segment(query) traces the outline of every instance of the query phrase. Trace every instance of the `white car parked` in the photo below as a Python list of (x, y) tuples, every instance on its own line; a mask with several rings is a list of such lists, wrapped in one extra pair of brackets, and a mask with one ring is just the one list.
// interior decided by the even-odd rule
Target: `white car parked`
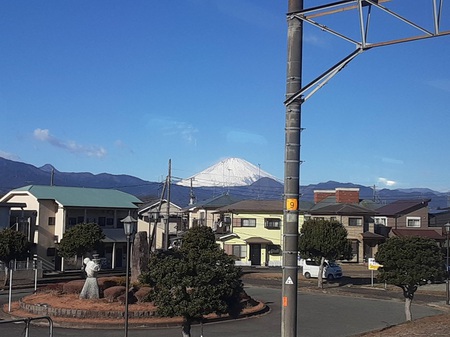
[[(343, 273), (342, 272), (342, 268), (336, 263), (332, 261), (325, 260), (324, 264), (323, 273), (323, 278), (326, 278), (328, 280), (338, 279), (342, 277)], [(308, 279), (312, 277), (317, 278), (319, 274), (319, 264), (312, 260), (308, 259), (303, 259), (299, 261), (302, 268), (302, 274)]]

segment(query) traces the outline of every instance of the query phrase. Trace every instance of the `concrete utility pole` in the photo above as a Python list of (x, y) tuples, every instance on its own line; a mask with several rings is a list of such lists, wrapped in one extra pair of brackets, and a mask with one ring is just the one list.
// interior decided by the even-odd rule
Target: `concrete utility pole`
[[(286, 108), (284, 194), (283, 244), (282, 317), (281, 337), (297, 337), (297, 297), (298, 275), (297, 257), (298, 253), (298, 241), (300, 182), (300, 165), (301, 105), (308, 99), (357, 56), (365, 51), (373, 48), (441, 36), (450, 35), (450, 30), (442, 30), (443, 8), (443, 0), (433, 0), (428, 2), (428, 10), (422, 12), (433, 14), (422, 17), (418, 24), (381, 4), (391, 2), (387, 0), (344, 0), (320, 5), (307, 9), (303, 9), (303, 0), (288, 0), (288, 12), (287, 16), (288, 26), (287, 79), (285, 104)], [(355, 45), (356, 49), (347, 56), (306, 85), (302, 87), (302, 62), (303, 22), (307, 23)], [(397, 38), (374, 42), (369, 42), (369, 28), (372, 15), (372, 7), (377, 10), (377, 14), (386, 15), (411, 28), (415, 35), (403, 38)], [(315, 21), (319, 17), (340, 13), (343, 11), (353, 11), (356, 15), (360, 37), (360, 41), (354, 39)], [(427, 20), (431, 19), (432, 30), (423, 25)], [(406, 7), (411, 2), (404, 1)]]
[(169, 235), (170, 215), (170, 210), (171, 194), (170, 187), (172, 178), (171, 175), (171, 159), (169, 159), (169, 164), (167, 180), (167, 208), (166, 217), (164, 225), (164, 241), (163, 248), (164, 250), (168, 250), (170, 242), (169, 241)]
[(287, 18), (288, 30), (287, 72), (286, 95), (286, 103), (285, 144), (284, 200), (283, 235), (283, 249), (282, 272), (282, 308), (281, 337), (297, 337), (297, 300), (298, 278), (298, 240), (300, 181), (300, 146), (301, 124), (301, 111), (302, 97), (290, 101), (290, 98), (302, 88), (302, 47), (303, 23), (293, 17), (290, 13), (295, 13), (303, 10), (303, 0), (289, 0)]

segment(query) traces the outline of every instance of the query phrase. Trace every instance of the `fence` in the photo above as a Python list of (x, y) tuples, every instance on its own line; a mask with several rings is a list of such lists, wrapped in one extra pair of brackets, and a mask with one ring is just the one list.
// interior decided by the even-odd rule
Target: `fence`
[(40, 317), (29, 318), (10, 320), (4, 321), (0, 321), (0, 325), (6, 324), (10, 324), (25, 323), (25, 329), (24, 336), (26, 337), (30, 337), (30, 331), (31, 321), (39, 320), (43, 320), (44, 319), (48, 321), (49, 327), (49, 337), (53, 337), (53, 322), (51, 318), (47, 316), (44, 316)]
[[(42, 260), (38, 260), (34, 261), (30, 259), (25, 260), (27, 261), (16, 261), (18, 260), (11, 261), (10, 266), (14, 271), (25, 270), (41, 269), (42, 271)], [(4, 263), (0, 261), (0, 271), (4, 271), (5, 269), (5, 265)]]
[[(43, 274), (42, 260), (37, 260), (33, 261), (32, 259), (28, 259), (25, 261), (11, 261), (10, 266), (13, 272), (15, 281), (21, 283), (27, 283), (36, 279), (42, 278)], [(5, 272), (5, 264), (2, 262), (0, 262), (0, 280), (4, 281), (5, 278), (7, 278)]]

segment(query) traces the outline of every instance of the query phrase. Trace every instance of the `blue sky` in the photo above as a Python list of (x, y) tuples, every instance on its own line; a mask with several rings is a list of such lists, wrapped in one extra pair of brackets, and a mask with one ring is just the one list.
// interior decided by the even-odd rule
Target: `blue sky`
[[(227, 157), (241, 158), (282, 179), (284, 170), (284, 144), (287, 26), (286, 22), (287, 0), (186, 0), (177, 2), (157, 1), (78, 0), (14, 1), (0, 0), (0, 114), (2, 122), (0, 137), (0, 156), (38, 166), (50, 163), (60, 171), (127, 174), (151, 181), (159, 181), (166, 176), (170, 158), (174, 177), (186, 178)], [(426, 187), (441, 191), (450, 191), (450, 156), (447, 152), (450, 142), (450, 65), (450, 35), (437, 38), (372, 49), (359, 56), (302, 105), (302, 148), (301, 185), (331, 180), (393, 188)], [(304, 25), (303, 84), (307, 83), (354, 50), (354, 46), (319, 29)], [(420, 34), (388, 17), (374, 13), (369, 38), (381, 40)], [(430, 0), (417, 0), (409, 9), (407, 0), (399, 0), (385, 5), (431, 28)], [(359, 32), (355, 15), (348, 12), (322, 18), (326, 25), (336, 27), (351, 35)], [(450, 30), (450, 7), (446, 4), (441, 29)], [(321, 3), (329, 1), (305, 1), (305, 8)]]

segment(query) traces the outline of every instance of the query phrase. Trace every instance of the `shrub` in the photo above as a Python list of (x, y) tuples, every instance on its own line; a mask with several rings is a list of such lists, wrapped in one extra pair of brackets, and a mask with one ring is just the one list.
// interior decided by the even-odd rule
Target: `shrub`
[(144, 286), (140, 288), (134, 293), (134, 295), (136, 298), (138, 303), (142, 303), (148, 301), (148, 299), (149, 295), (153, 288)]
[(62, 283), (57, 283), (53, 284), (49, 284), (44, 287), (38, 289), (39, 292), (47, 293), (57, 295), (59, 295), (63, 293), (63, 288), (64, 284)]
[(104, 290), (104, 297), (107, 301), (111, 303), (118, 299), (121, 295), (125, 294), (126, 288), (123, 286), (113, 286)]
[[(137, 298), (134, 295), (135, 291), (136, 293), (136, 288), (133, 287), (129, 290), (128, 295), (128, 303), (131, 304), (132, 304), (137, 302)], [(117, 301), (121, 304), (125, 304), (126, 297), (125, 291), (123, 294), (118, 297), (117, 296)]]
[(122, 282), (121, 278), (115, 277), (104, 277), (102, 278), (98, 278), (97, 282), (98, 282), (100, 292), (101, 291), (103, 291), (108, 288), (115, 286), (123, 285)]
[(63, 284), (63, 293), (68, 294), (80, 294), (84, 285), (85, 281), (86, 280), (73, 280)]

